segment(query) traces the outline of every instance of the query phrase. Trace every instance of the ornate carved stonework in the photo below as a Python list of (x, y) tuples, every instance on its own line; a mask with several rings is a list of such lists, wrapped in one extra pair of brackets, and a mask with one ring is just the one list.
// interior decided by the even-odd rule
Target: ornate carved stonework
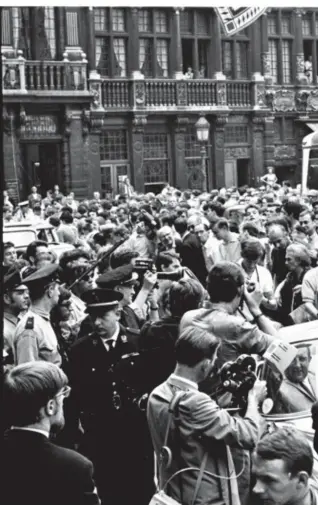
[(273, 100), (272, 106), (273, 110), (278, 111), (285, 112), (290, 111), (294, 111), (296, 108), (295, 91), (292, 89), (280, 88), (282, 89), (278, 89), (274, 95)]
[(215, 121), (216, 129), (219, 130), (224, 130), (225, 126), (228, 122), (228, 117), (230, 116), (222, 114), (224, 115), (219, 115), (215, 117)]
[(295, 145), (278, 145), (280, 146), (275, 146), (274, 153), (275, 160), (276, 159), (288, 159), (296, 157), (297, 151), (297, 149)]
[(307, 101), (307, 111), (317, 111), (318, 109), (318, 89), (314, 89), (316, 90), (312, 90), (309, 95)]
[(73, 118), (71, 110), (67, 107), (66, 108), (64, 116), (64, 134), (67, 138), (68, 137), (71, 135), (71, 123)]
[(141, 82), (135, 82), (134, 85), (134, 95), (135, 99), (134, 101), (137, 107), (141, 107), (145, 105), (145, 98), (146, 100), (145, 91), (145, 87), (144, 82), (140, 81)]
[(269, 52), (263, 52), (261, 55), (263, 76), (264, 75), (270, 75), (271, 71), (270, 59), (270, 55)]
[(261, 107), (267, 107), (266, 101), (265, 90), (265, 84), (261, 83), (257, 83), (256, 86), (256, 101), (255, 105)]
[(222, 150), (223, 152), (224, 144), (224, 130), (223, 132), (219, 132), (217, 131), (214, 136), (215, 142), (215, 148), (218, 150)]
[(8, 109), (4, 104), (3, 106), (3, 113), (2, 111), (3, 119), (3, 129), (6, 134), (10, 136), (13, 132), (14, 131), (15, 117), (14, 111), (12, 109)]
[(189, 123), (189, 118), (185, 116), (177, 116), (176, 120), (175, 121), (175, 132), (178, 133), (182, 133), (186, 132), (187, 126)]
[(252, 119), (253, 126), (253, 130), (254, 132), (259, 131), (263, 131), (265, 124), (265, 116), (254, 116)]
[(295, 14), (297, 17), (301, 17), (306, 14), (306, 10), (301, 8), (298, 8), (294, 9)]
[(180, 106), (187, 106), (187, 89), (186, 82), (179, 80), (181, 81), (177, 81), (177, 105)]
[(133, 119), (133, 132), (136, 133), (143, 133), (145, 125), (147, 124), (147, 116), (145, 115), (135, 115)]
[(304, 72), (304, 55), (303, 53), (300, 53), (296, 54), (296, 73), (299, 74), (303, 74)]
[(90, 111), (85, 109), (84, 109), (82, 113), (82, 131), (83, 137), (87, 137), (88, 136), (91, 124)]
[(221, 106), (225, 106), (227, 105), (226, 90), (226, 83), (224, 82), (218, 82), (216, 83), (217, 89), (217, 105)]
[(235, 158), (249, 158), (250, 156), (250, 148), (248, 147), (233, 147), (229, 148), (225, 148), (224, 151), (224, 158), (227, 160)]
[(89, 87), (93, 97), (93, 101), (91, 106), (93, 110), (94, 109), (98, 109), (102, 108), (102, 102), (101, 87), (100, 82), (98, 82), (90, 81)]
[(303, 112), (307, 110), (307, 101), (308, 97), (310, 94), (310, 90), (308, 89), (302, 89), (297, 92), (296, 97), (297, 106), (297, 110)]
[(82, 131), (85, 138), (90, 132), (93, 134), (99, 134), (103, 125), (104, 121), (104, 110), (90, 110), (84, 109), (82, 113), (82, 121), (83, 127)]

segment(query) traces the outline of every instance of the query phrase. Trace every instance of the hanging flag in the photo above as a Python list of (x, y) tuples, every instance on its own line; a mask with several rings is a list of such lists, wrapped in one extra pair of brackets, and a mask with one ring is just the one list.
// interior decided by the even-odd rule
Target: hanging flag
[(244, 29), (252, 23), (257, 19), (265, 12), (267, 8), (255, 7), (214, 7), (221, 21), (224, 30), (226, 35), (233, 35)]

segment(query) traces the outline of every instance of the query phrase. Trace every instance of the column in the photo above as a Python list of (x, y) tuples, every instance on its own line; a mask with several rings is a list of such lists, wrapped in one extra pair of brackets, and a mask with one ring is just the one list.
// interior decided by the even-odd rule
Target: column
[(260, 27), (261, 23), (258, 18), (251, 26), (251, 40), (252, 70), (252, 74), (254, 81), (256, 77), (260, 76), (261, 72), (261, 52), (260, 35), (259, 37), (260, 31)]
[(144, 75), (140, 72), (139, 65), (139, 40), (138, 17), (138, 8), (130, 8), (129, 30), (130, 35), (129, 38), (129, 62), (131, 73), (131, 78), (137, 80), (144, 79)]
[(267, 171), (267, 167), (271, 166), (275, 166), (275, 158), (274, 154), (275, 150), (274, 141), (274, 122), (275, 116), (267, 116), (265, 118), (264, 141), (264, 174)]
[(212, 163), (212, 170), (213, 186), (219, 188), (225, 185), (224, 158), (224, 148), (225, 126), (228, 120), (228, 115), (219, 115), (215, 117), (214, 126), (214, 135), (210, 137), (214, 139), (213, 158)]
[(213, 16), (213, 54), (214, 68), (213, 79), (220, 80), (225, 80), (226, 78), (222, 70), (222, 52), (221, 33), (220, 22), (218, 16), (214, 11)]
[(265, 120), (264, 116), (255, 116), (252, 120), (252, 136), (253, 140), (252, 145), (252, 165), (250, 171), (250, 179), (249, 184), (254, 187), (258, 185), (260, 181), (260, 177), (264, 174), (264, 124)]
[(173, 18), (175, 38), (175, 64), (174, 79), (183, 79), (184, 75), (183, 73), (182, 52), (181, 34), (180, 23), (180, 8), (175, 8), (174, 11), (174, 18)]
[(262, 66), (261, 70), (265, 79), (266, 84), (272, 84), (272, 80), (270, 66), (270, 59), (268, 43), (268, 30), (267, 13), (265, 12), (261, 18), (261, 54)]
[(304, 73), (304, 57), (303, 46), (302, 23), (302, 15), (306, 12), (302, 9), (297, 8), (295, 11), (295, 40), (294, 44), (296, 63), (296, 79), (299, 84), (307, 84), (308, 80)]
[(147, 117), (143, 115), (136, 115), (133, 120), (132, 125), (132, 173), (133, 185), (136, 191), (140, 192), (144, 192), (144, 182), (143, 159), (143, 140), (144, 128), (147, 123)]
[(88, 170), (90, 175), (91, 181), (91, 190), (93, 195), (94, 191), (100, 191), (101, 185), (100, 155), (100, 137), (102, 132), (102, 128), (104, 123), (104, 113), (97, 111), (90, 111), (90, 128), (88, 142)]
[(86, 9), (87, 23), (87, 31), (88, 45), (87, 43), (88, 51), (87, 56), (89, 67), (90, 74), (92, 72), (96, 72), (95, 42), (94, 16), (93, 7), (88, 7), (88, 9)]
[(187, 125), (189, 122), (189, 117), (178, 116), (174, 123), (174, 140), (173, 144), (174, 146), (175, 168), (175, 177), (174, 177), (176, 185), (180, 190), (184, 190), (188, 188), (188, 184), (187, 171), (185, 160), (185, 134)]
[(17, 136), (16, 119), (16, 115), (13, 109), (9, 109), (5, 104), (3, 107), (3, 164), (5, 185), (5, 189), (9, 192), (9, 196), (16, 202), (23, 200), (24, 195), (22, 193), (23, 187), (23, 183), (20, 172), (20, 149)]
[(85, 165), (84, 146), (83, 139), (83, 121), (82, 110), (77, 109), (75, 110), (68, 110), (68, 114), (70, 118), (69, 123), (69, 153), (70, 175), (70, 180), (72, 189), (77, 197), (81, 199), (86, 198), (88, 193), (87, 168)]

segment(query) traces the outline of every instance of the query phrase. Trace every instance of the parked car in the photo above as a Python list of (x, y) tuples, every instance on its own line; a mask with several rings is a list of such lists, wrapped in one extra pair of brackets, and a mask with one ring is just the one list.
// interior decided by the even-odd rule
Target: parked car
[[(272, 401), (272, 407), (269, 412), (263, 415), (268, 423), (273, 423), (274, 427), (279, 426), (293, 425), (298, 429), (305, 434), (312, 447), (313, 445), (314, 430), (312, 429), (311, 406), (311, 400), (315, 398), (318, 399), (318, 321), (310, 322), (282, 328), (279, 331), (280, 337), (285, 341), (297, 347), (298, 351), (298, 363), (294, 360), (284, 373), (284, 377), (276, 374), (266, 361), (262, 361), (258, 366), (258, 375), (267, 381), (268, 396)], [(318, 484), (318, 456), (314, 450), (314, 479)], [(298, 381), (301, 381), (301, 386)]]
[(3, 242), (11, 242), (14, 244), (19, 257), (26, 251), (28, 245), (35, 240), (42, 240), (49, 243), (49, 248), (58, 258), (66, 251), (74, 249), (73, 245), (65, 243), (60, 243), (56, 231), (54, 227), (48, 223), (42, 222), (35, 225), (27, 222), (18, 222), (20, 223), (6, 224), (3, 228)]

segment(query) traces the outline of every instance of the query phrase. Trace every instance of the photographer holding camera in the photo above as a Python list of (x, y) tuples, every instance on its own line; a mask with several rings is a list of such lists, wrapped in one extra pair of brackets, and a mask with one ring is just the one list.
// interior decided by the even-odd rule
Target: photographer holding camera
[[(261, 417), (258, 410), (259, 403), (266, 397), (266, 386), (264, 381), (256, 381), (253, 388), (248, 393), (247, 411), (244, 417), (233, 417), (206, 394), (198, 390), (199, 384), (215, 370), (215, 364), (220, 344), (220, 340), (207, 331), (193, 327), (188, 327), (182, 331), (175, 348), (177, 365), (174, 371), (167, 380), (153, 391), (149, 397), (147, 416), (152, 439), (158, 461), (160, 462), (163, 447), (168, 446), (172, 452), (171, 465), (159, 464), (159, 480), (168, 496), (185, 505), (204, 503), (215, 504), (223, 504), (240, 505), (240, 500), (238, 494), (237, 479), (230, 448), (237, 447), (251, 450), (255, 447), (260, 434)], [(178, 415), (174, 416), (169, 428), (169, 437), (165, 436), (167, 432), (167, 425), (176, 395), (180, 390), (184, 393), (178, 403)], [(179, 470), (184, 471), (172, 479), (166, 487), (162, 485)]]

